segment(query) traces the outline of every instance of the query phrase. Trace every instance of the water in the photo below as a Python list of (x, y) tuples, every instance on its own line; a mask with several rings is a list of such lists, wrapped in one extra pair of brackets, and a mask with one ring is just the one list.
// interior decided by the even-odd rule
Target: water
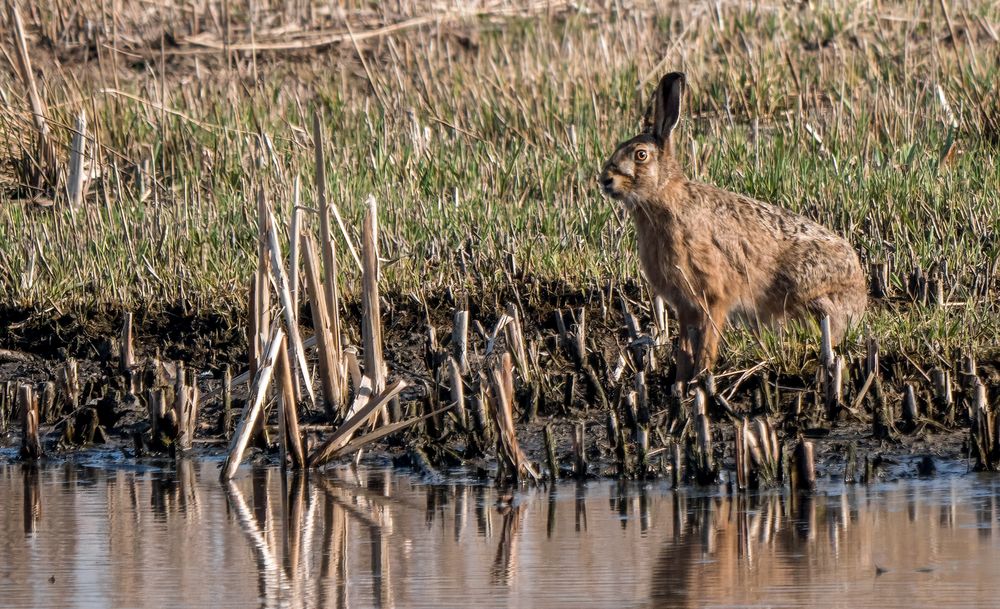
[(715, 494), (674, 493), (664, 484), (572, 483), (508, 494), (480, 484), (427, 484), (392, 471), (342, 469), (285, 483), (275, 468), (247, 469), (228, 487), (218, 483), (218, 461), (139, 466), (100, 462), (31, 467), (0, 465), (0, 607), (84, 607), (398, 607), (841, 607), (845, 608), (994, 607), (1000, 594), (996, 565), (1000, 563), (1000, 479), (972, 476), (901, 482), (869, 488), (832, 485), (811, 500), (794, 500), (780, 494), (735, 498)]

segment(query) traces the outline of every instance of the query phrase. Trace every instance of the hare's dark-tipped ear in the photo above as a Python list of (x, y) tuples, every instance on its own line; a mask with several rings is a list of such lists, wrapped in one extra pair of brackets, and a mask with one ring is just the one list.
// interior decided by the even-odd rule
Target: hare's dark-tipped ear
[(678, 72), (674, 72), (666, 75), (662, 78), (651, 99), (644, 117), (643, 130), (661, 141), (666, 141), (679, 119), (681, 108), (681, 100), (685, 84), (685, 74)]

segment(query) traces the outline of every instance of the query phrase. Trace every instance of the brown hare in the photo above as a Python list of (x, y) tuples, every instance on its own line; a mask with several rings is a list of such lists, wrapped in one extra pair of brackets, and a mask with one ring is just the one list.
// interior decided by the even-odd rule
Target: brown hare
[(662, 78), (646, 111), (642, 133), (620, 145), (606, 163), (599, 178), (603, 192), (624, 205), (635, 221), (640, 261), (647, 280), (674, 310), (680, 327), (677, 349), (677, 380), (686, 382), (713, 367), (722, 331), (730, 315), (755, 323), (778, 323), (785, 319), (829, 316), (833, 343), (839, 343), (848, 327), (859, 320), (866, 306), (866, 283), (855, 251), (846, 240), (812, 221), (783, 208), (687, 179), (672, 152), (672, 134), (680, 115), (685, 78), (682, 73), (671, 73)]

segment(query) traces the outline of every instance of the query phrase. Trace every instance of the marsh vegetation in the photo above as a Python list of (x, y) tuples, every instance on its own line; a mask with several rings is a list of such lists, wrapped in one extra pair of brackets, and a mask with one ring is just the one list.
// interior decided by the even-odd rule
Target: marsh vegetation
[[(115, 356), (123, 315), (133, 312), (140, 358), (182, 359), (220, 380), (224, 366), (246, 367), (251, 286), (260, 262), (259, 196), (272, 208), (284, 252), (297, 203), (302, 234), (320, 234), (314, 119), (319, 116), (325, 160), (320, 180), (336, 215), (334, 280), (341, 291), (345, 345), (362, 345), (361, 228), (369, 194), (376, 200), (387, 369), (418, 387), (406, 400), (435, 402), (450, 387), (442, 360), (427, 356), (429, 328), (450, 336), (457, 312), (467, 311), (471, 368), (460, 371), (471, 389), (497, 364), (484, 356), (489, 349), (518, 351), (498, 329), (505, 314), (523, 326), (515, 405), (519, 417), (565, 415), (603, 424), (606, 411), (653, 435), (651, 451), (669, 434), (691, 431), (673, 415), (632, 420), (628, 395), (668, 411), (671, 320), (661, 314), (639, 273), (633, 230), (622, 210), (600, 195), (595, 175), (615, 144), (634, 134), (641, 106), (661, 73), (683, 68), (690, 84), (675, 151), (688, 176), (784, 206), (843, 234), (858, 251), (873, 286), (866, 321), (845, 341), (840, 416), (893, 437), (897, 418), (931, 429), (977, 426), (980, 384), (987, 414), (995, 396), (998, 266), (1000, 258), (1000, 8), (994, 3), (814, 3), (798, 5), (615, 2), (345, 3), (293, 2), (127, 2), (46, 0), (20, 6), (31, 78), (20, 69), (11, 10), (0, 21), (6, 58), (0, 71), (0, 304), (6, 320), (2, 346), (50, 359), (81, 358), (101, 362)], [(827, 368), (816, 327), (793, 327), (781, 332), (727, 331), (717, 368), (720, 393), (741, 412), (789, 417), (798, 429), (814, 428), (829, 413), (815, 377)], [(7, 377), (42, 380), (51, 364), (23, 364)], [(314, 321), (303, 291), (295, 306), (307, 336)], [(997, 423), (990, 414), (977, 434), (989, 436)]]

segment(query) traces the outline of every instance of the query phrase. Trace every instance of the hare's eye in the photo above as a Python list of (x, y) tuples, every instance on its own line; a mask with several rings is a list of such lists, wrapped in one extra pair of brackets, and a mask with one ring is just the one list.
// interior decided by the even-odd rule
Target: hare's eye
[(648, 158), (648, 153), (645, 149), (640, 149), (635, 151), (635, 157), (636, 161), (641, 163), (646, 161)]

